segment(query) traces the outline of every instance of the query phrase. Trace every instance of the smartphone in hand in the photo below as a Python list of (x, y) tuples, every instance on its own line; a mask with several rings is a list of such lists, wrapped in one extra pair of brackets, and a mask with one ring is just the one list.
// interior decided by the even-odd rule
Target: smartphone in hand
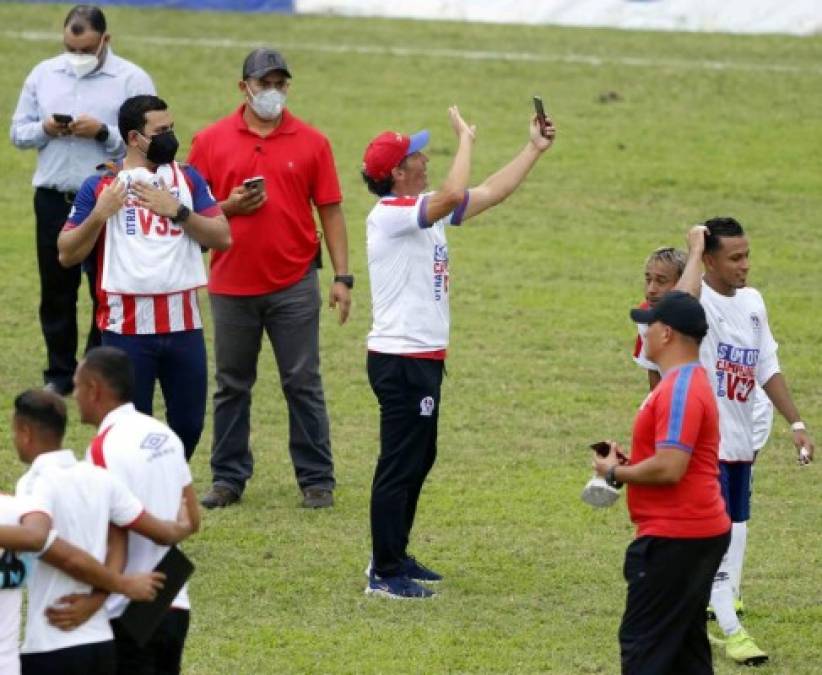
[(534, 96), (533, 101), (536, 114), (540, 127), (540, 132), (542, 136), (546, 138), (548, 137), (547, 133), (548, 125), (547, 119), (543, 103), (542, 98), (538, 96)]
[(73, 121), (73, 116), (66, 114), (54, 113), (52, 116), (56, 122), (60, 124), (65, 126), (69, 124)]
[[(607, 457), (610, 453), (610, 444), (605, 441), (599, 441), (588, 446), (597, 453), (600, 457)], [(620, 464), (625, 464), (628, 462), (628, 458), (621, 452), (617, 450), (616, 454)]]
[(250, 178), (243, 180), (243, 186), (247, 191), (256, 192), (261, 192), (264, 190), (265, 180), (263, 176), (258, 176)]

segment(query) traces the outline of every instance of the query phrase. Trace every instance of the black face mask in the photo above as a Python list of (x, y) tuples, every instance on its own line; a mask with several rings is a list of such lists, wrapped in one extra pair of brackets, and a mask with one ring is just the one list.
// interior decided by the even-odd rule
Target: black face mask
[(168, 130), (152, 136), (146, 154), (146, 158), (153, 163), (159, 165), (171, 163), (175, 158), (179, 145), (173, 130)]

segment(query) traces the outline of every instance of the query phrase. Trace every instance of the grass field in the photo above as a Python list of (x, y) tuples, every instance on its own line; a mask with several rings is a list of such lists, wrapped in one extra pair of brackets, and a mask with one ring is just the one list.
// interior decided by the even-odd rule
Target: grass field
[[(260, 15), (253, 16), (107, 8), (115, 51), (145, 67), (173, 109), (184, 152), (194, 131), (236, 108), (240, 101), (236, 86), (243, 57), (256, 44), (282, 45), (294, 77), (288, 107), (331, 137), (344, 190), (353, 270), (358, 276), (351, 322), (340, 329), (330, 312), (322, 321), (322, 353), (339, 487), (333, 511), (302, 511), (287, 451), (287, 419), (270, 351), (263, 354), (252, 414), (257, 471), (239, 507), (205, 515), (203, 532), (184, 547), (199, 567), (192, 582), (193, 610), (185, 673), (617, 673), (617, 628), (624, 601), (622, 554), (633, 534), (624, 506), (597, 513), (579, 502), (579, 491), (590, 473), (587, 443), (607, 435), (628, 441), (634, 412), (646, 393), (646, 377), (628, 358), (634, 331), (626, 312), (640, 297), (643, 259), (654, 246), (683, 243), (688, 224), (716, 215), (735, 215), (749, 231), (753, 249), (752, 284), (763, 290), (786, 374), (811, 431), (822, 427), (820, 344), (822, 316), (820, 149), (822, 145), (822, 38), (749, 37)], [(516, 196), (495, 211), (451, 233), (452, 342), (443, 396), (439, 461), (423, 494), (412, 551), (448, 576), (438, 599), (423, 603), (393, 603), (365, 598), (363, 571), (369, 554), (368, 495), (378, 445), (376, 405), (366, 379), (364, 338), (371, 320), (362, 224), (371, 202), (357, 174), (367, 139), (385, 128), (433, 130), (430, 170), (435, 185), (444, 175), (454, 145), (445, 110), (454, 101), (478, 128), (474, 179), (479, 181), (522, 147), (533, 93), (542, 93), (558, 127), (558, 141)], [(779, 419), (758, 467), (745, 577), (746, 626), (773, 658), (762, 673), (822, 673), (819, 467), (797, 469), (786, 424)], [(4, 444), (0, 488), (9, 490), (22, 470), (10, 445), (6, 411), (18, 390), (39, 384), (45, 356), (36, 319), (38, 298), (30, 182), (36, 155), (0, 144), (0, 256), (5, 282), (0, 293), (0, 406)], [(68, 6), (5, 4), (0, 5), (0, 89), (6, 126), (29, 68), (61, 50), (59, 31)], [(209, 487), (210, 415), (193, 467), (199, 491)], [(94, 432), (79, 425), (73, 404), (69, 443), (81, 451)], [(716, 652), (717, 673), (738, 671)]]

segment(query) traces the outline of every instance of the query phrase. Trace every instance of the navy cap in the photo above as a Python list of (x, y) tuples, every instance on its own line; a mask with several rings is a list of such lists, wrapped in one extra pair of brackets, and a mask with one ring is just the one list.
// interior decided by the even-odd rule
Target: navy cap
[(701, 340), (707, 334), (708, 324), (704, 310), (698, 299), (686, 292), (675, 290), (665, 294), (654, 307), (646, 309), (635, 308), (630, 311), (630, 318), (637, 323), (651, 324), (658, 321), (670, 327), (678, 332)]

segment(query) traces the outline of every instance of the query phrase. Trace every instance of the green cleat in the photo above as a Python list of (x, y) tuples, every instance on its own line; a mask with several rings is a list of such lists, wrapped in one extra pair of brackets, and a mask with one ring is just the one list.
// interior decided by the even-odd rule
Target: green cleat
[(744, 628), (740, 628), (737, 632), (727, 637), (725, 647), (726, 656), (738, 663), (743, 665), (756, 666), (765, 663), (768, 659), (767, 654), (758, 647), (751, 636), (746, 632)]

